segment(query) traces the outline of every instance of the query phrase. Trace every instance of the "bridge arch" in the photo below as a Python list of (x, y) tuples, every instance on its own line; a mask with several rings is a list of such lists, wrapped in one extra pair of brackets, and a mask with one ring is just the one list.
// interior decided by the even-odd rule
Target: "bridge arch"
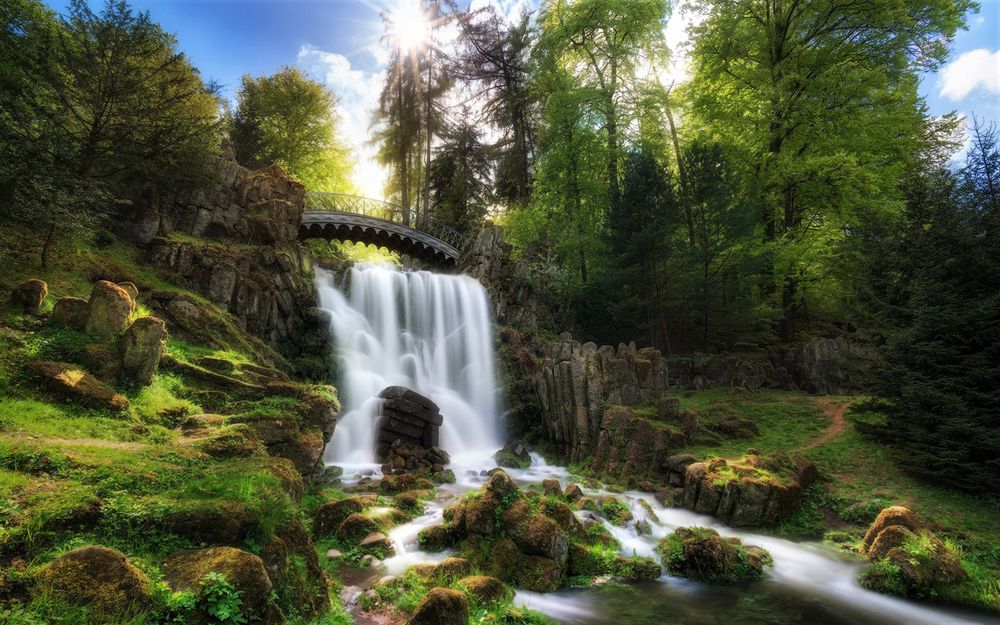
[(327, 240), (342, 240), (378, 245), (440, 266), (451, 267), (456, 266), (467, 239), (452, 228), (433, 219), (420, 217), (413, 211), (404, 211), (397, 205), (368, 198), (344, 194), (310, 192), (306, 194), (306, 207), (299, 233), (299, 239), (320, 238)]

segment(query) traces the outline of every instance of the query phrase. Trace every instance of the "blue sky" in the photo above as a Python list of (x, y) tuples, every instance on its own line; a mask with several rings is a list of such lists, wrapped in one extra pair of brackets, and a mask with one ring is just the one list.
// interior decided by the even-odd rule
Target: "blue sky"
[[(146, 11), (179, 39), (180, 46), (206, 78), (220, 81), (227, 96), (232, 97), (243, 74), (268, 74), (285, 65), (297, 65), (314, 78), (325, 83), (340, 96), (344, 129), (360, 154), (355, 174), (364, 192), (380, 198), (384, 172), (372, 161), (373, 147), (366, 144), (370, 115), (381, 87), (386, 48), (381, 44), (382, 26), (379, 13), (404, 0), (130, 0), (134, 8)], [(981, 0), (980, 12), (968, 17), (969, 28), (954, 39), (950, 63), (936, 73), (924, 75), (920, 89), (933, 115), (955, 110), (969, 117), (974, 112), (980, 117), (1000, 123), (1000, 0)], [(670, 47), (682, 50), (690, 15), (677, 10), (664, 32)], [(493, 0), (505, 14), (514, 14), (535, 3), (530, 0)], [(684, 53), (674, 55), (674, 74), (683, 75)], [(64, 10), (66, 0), (47, 0), (54, 9)], [(98, 6), (102, 0), (91, 0), (92, 6)], [(475, 5), (491, 0), (473, 0)]]

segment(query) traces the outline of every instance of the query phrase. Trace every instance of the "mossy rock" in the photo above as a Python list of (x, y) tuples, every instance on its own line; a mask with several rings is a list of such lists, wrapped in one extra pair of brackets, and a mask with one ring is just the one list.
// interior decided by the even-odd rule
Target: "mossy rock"
[(667, 570), (672, 574), (711, 583), (738, 583), (756, 580), (765, 576), (765, 567), (774, 564), (769, 552), (756, 547), (743, 546), (738, 539), (724, 539), (712, 528), (687, 528), (681, 527), (663, 539), (658, 546)]
[(327, 576), (320, 564), (317, 550), (302, 522), (296, 519), (280, 528), (274, 537), (261, 549), (260, 557), (265, 566), (281, 605), (285, 608), (293, 609), (298, 613), (311, 618), (325, 614), (330, 608)]
[(36, 592), (52, 595), (70, 604), (88, 606), (96, 615), (109, 616), (131, 614), (148, 608), (153, 600), (153, 586), (148, 577), (127, 560), (124, 555), (114, 550), (99, 546), (86, 546), (65, 553), (41, 570), (37, 577)]
[(425, 528), (420, 531), (418, 535), (418, 544), (420, 548), (427, 551), (436, 552), (443, 551), (454, 546), (458, 539), (453, 527), (445, 524)]
[(180, 552), (168, 558), (164, 564), (164, 576), (171, 589), (177, 591), (201, 592), (205, 576), (211, 573), (219, 573), (240, 593), (245, 613), (252, 620), (270, 625), (283, 622), (280, 610), (271, 601), (272, 582), (261, 558), (248, 552), (231, 547), (211, 547), (209, 548)]
[(388, 495), (393, 495), (408, 491), (422, 490), (431, 491), (435, 489), (434, 485), (430, 480), (407, 473), (385, 475), (379, 483), (379, 488), (382, 493)]
[(336, 531), (346, 518), (352, 514), (360, 513), (375, 504), (375, 497), (360, 495), (322, 504), (316, 511), (314, 515), (313, 526), (314, 533), (318, 537), (328, 536)]
[(436, 587), (431, 589), (416, 607), (411, 618), (407, 621), (407, 625), (467, 625), (469, 617), (469, 605), (465, 594), (455, 590), (447, 588)]
[(194, 442), (193, 447), (217, 459), (225, 459), (244, 458), (267, 455), (266, 450), (254, 434), (252, 429), (247, 424), (233, 424), (211, 431), (208, 436)]
[(476, 603), (481, 605), (510, 600), (513, 594), (507, 586), (500, 580), (490, 576), (476, 575), (462, 578), (455, 584), (460, 588)]
[(661, 569), (659, 564), (652, 558), (635, 556), (631, 557), (621, 556), (617, 556), (612, 563), (611, 567), (613, 576), (627, 581), (638, 582), (647, 582), (656, 581), (661, 576)]
[(874, 562), (873, 566), (863, 573), (860, 580), (862, 586), (878, 592), (922, 599), (938, 597), (950, 587), (968, 582), (969, 578), (956, 549), (941, 540), (931, 530), (923, 529), (912, 531), (900, 525), (890, 525), (881, 529), (869, 551), (869, 556)]
[(381, 529), (376, 521), (360, 513), (351, 513), (343, 520), (337, 528), (336, 533), (337, 538), (352, 544), (360, 543), (363, 539), (372, 534), (380, 531)]

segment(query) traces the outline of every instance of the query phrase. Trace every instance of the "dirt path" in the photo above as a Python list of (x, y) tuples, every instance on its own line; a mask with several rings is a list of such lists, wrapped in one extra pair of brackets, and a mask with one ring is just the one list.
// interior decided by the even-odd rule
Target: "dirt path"
[(829, 418), (831, 422), (829, 426), (818, 436), (809, 441), (799, 449), (802, 451), (822, 446), (832, 441), (841, 435), (847, 429), (847, 422), (845, 418), (845, 413), (851, 402), (826, 398), (816, 398), (816, 402), (822, 409), (824, 416)]

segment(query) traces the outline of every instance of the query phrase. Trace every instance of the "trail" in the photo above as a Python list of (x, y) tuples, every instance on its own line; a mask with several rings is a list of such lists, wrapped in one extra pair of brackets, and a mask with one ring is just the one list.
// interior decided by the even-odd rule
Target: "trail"
[(845, 416), (846, 411), (850, 405), (850, 401), (839, 400), (828, 398), (816, 398), (816, 402), (822, 409), (824, 415), (830, 419), (831, 423), (820, 435), (812, 439), (800, 448), (801, 451), (812, 449), (828, 444), (843, 434), (848, 425)]

